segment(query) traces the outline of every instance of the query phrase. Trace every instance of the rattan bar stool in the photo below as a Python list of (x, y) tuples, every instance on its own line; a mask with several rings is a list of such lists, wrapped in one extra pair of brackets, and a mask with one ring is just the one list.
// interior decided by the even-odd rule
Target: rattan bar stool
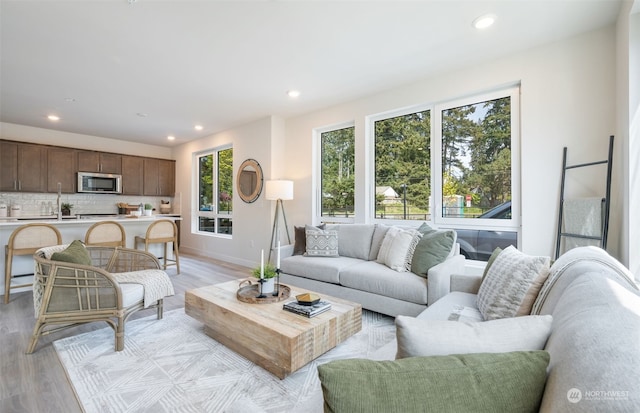
[(62, 238), (61, 234), (57, 228), (49, 224), (39, 223), (33, 223), (21, 226), (14, 230), (10, 236), (8, 243), (5, 247), (5, 283), (4, 304), (8, 303), (11, 289), (26, 287), (31, 286), (32, 283), (21, 284), (17, 285), (11, 285), (12, 277), (12, 265), (14, 256), (25, 255), (32, 255), (39, 249), (43, 247), (58, 245), (62, 244)]
[[(137, 250), (139, 244), (144, 244), (145, 248), (147, 252), (150, 244), (159, 243), (164, 243), (163, 268), (165, 271), (168, 265), (176, 265), (178, 275), (180, 272), (178, 242), (178, 232), (176, 224), (172, 220), (163, 219), (153, 222), (147, 229), (145, 237), (135, 236), (134, 241), (134, 245)], [(174, 260), (166, 258), (168, 250), (167, 245), (170, 241), (173, 245)]]
[(93, 224), (87, 231), (85, 237), (85, 245), (108, 246), (117, 247), (115, 246), (126, 247), (126, 233), (124, 227), (120, 224), (114, 221), (103, 221)]

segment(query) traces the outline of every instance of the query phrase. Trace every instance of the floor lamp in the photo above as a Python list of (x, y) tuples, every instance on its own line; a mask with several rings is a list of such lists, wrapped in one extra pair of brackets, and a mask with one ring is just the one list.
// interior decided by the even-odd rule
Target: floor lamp
[(276, 249), (280, 241), (279, 232), (279, 227), (280, 211), (282, 211), (282, 217), (284, 222), (288, 243), (291, 244), (287, 221), (282, 201), (285, 200), (293, 200), (293, 181), (285, 180), (270, 180), (265, 182), (265, 198), (268, 200), (276, 200), (276, 207), (272, 232), (271, 241), (271, 246), (269, 254), (269, 262), (271, 259), (271, 253), (275, 247)]

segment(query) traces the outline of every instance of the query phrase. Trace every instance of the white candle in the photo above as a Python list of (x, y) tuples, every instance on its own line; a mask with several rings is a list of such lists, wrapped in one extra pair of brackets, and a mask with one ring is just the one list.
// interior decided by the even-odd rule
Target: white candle
[(279, 269), (280, 267), (280, 241), (278, 241), (277, 246), (277, 259), (276, 268)]
[(261, 261), (260, 274), (260, 278), (263, 279), (264, 277), (264, 249), (262, 249), (261, 252)]

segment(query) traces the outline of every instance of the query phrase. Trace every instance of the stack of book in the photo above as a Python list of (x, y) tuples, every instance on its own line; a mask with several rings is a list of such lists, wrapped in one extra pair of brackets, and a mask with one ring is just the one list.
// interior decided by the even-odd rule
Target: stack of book
[(331, 309), (331, 304), (326, 301), (320, 301), (312, 305), (302, 305), (295, 301), (292, 301), (287, 303), (283, 304), (283, 309), (288, 311), (308, 317), (313, 317), (317, 315), (327, 311)]

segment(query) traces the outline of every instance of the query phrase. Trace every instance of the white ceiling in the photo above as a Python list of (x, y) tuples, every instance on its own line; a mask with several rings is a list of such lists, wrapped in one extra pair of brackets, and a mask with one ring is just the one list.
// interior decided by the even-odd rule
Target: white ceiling
[[(467, 66), (615, 23), (622, 0), (378, 1), (159, 1), (155, 0), (47, 1), (0, 1), (0, 121), (31, 126), (167, 146), (176, 145), (270, 115), (288, 117), (323, 108), (413, 82), (453, 68)], [(486, 12), (497, 15), (496, 25), (482, 33), (471, 26), (473, 19)], [(293, 101), (285, 93), (291, 89), (301, 90), (301, 96)], [(55, 124), (45, 117), (53, 113), (62, 119)], [(202, 131), (193, 130), (196, 123), (204, 126)], [(175, 135), (176, 141), (169, 142), (166, 135)]]

